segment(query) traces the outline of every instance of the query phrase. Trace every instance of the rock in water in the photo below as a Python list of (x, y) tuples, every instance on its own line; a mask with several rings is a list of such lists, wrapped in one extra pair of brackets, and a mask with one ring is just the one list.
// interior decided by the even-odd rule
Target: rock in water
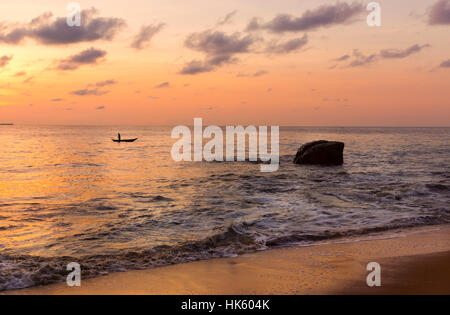
[(321, 140), (303, 144), (299, 149), (294, 160), (294, 164), (308, 164), (331, 165), (343, 165), (343, 153), (345, 144), (342, 142), (338, 142)]

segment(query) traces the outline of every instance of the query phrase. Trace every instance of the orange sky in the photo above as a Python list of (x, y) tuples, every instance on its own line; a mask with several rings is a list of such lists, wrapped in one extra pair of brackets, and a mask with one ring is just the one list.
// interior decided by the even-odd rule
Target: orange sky
[[(0, 121), (21, 124), (151, 124), (159, 125), (190, 124), (194, 117), (202, 117), (207, 124), (383, 126), (450, 126), (450, 60), (450, 5), (449, 0), (405, 1), (381, 1), (382, 27), (369, 27), (366, 23), (368, 1), (314, 1), (230, 0), (222, 3), (204, 0), (182, 1), (171, 0), (91, 1), (78, 1), (83, 10), (98, 9), (90, 17), (82, 20), (81, 35), (63, 29), (55, 20), (67, 17), (66, 5), (71, 1), (49, 0), (18, 0), (0, 3)], [(132, 47), (143, 25), (153, 29), (164, 23), (152, 36), (142, 34), (140, 48)], [(104, 56), (78, 63), (70, 60), (91, 49)], [(202, 70), (192, 74), (183, 74), (193, 60)], [(279, 14), (290, 14), (289, 22), (275, 23)], [(247, 25), (256, 16), (260, 28), (249, 30)], [(54, 16), (42, 17), (44, 12), (52, 12)], [(103, 27), (95, 29), (98, 22)], [(62, 69), (67, 65), (73, 69)]]

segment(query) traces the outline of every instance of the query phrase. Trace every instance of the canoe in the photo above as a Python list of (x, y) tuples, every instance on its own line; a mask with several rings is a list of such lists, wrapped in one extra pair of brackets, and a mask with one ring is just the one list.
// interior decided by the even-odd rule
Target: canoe
[(136, 139), (123, 139), (119, 140), (115, 139), (112, 139), (112, 141), (117, 142), (133, 142), (137, 140), (139, 138), (134, 138)]

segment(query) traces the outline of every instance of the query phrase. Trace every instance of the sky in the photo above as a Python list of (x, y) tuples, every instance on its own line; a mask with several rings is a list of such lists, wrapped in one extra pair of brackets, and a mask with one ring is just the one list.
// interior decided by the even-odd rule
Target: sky
[(202, 117), (205, 124), (233, 125), (366, 126), (450, 126), (450, 0), (380, 0), (381, 27), (370, 27), (367, 23), (367, 1), (289, 0), (230, 0), (221, 2), (206, 0), (133, 0), (126, 1), (92, 0), (75, 1), (81, 6), (81, 25), (69, 27), (67, 21), (69, 0), (17, 0), (0, 2), (0, 121), (21, 124), (96, 125), (191, 125), (194, 117)]

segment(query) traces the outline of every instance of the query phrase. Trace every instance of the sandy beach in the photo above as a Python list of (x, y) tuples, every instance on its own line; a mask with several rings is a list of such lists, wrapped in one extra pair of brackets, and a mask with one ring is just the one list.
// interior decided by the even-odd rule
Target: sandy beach
[[(443, 225), (414, 229), (393, 231), (369, 237), (363, 240), (349, 239), (337, 241), (333, 243), (320, 243), (315, 246), (282, 248), (247, 254), (239, 257), (208, 260), (175, 265), (147, 270), (116, 273), (101, 277), (83, 280), (81, 287), (68, 287), (65, 283), (19, 290), (2, 292), (8, 294), (174, 294), (366, 294), (450, 294), (450, 225)], [(381, 287), (367, 287), (366, 282), (366, 267), (369, 262), (378, 262), (381, 266)]]

